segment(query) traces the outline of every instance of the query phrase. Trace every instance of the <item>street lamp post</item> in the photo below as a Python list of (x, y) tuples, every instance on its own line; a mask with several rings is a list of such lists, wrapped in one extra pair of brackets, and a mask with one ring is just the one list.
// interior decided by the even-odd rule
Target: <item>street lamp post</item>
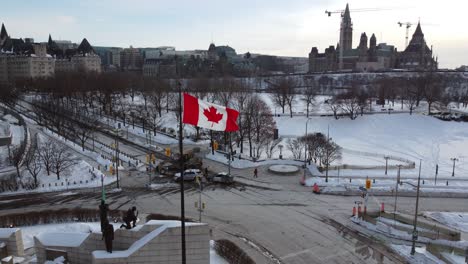
[(391, 157), (387, 156), (384, 156), (385, 161), (386, 160), (385, 175), (387, 175), (388, 167), (388, 159)]
[(304, 171), (303, 178), (305, 182), (306, 177), (307, 161), (307, 148), (308, 146), (307, 141), (308, 127), (308, 123), (310, 120), (310, 118), (308, 118), (306, 122), (305, 133), (305, 141), (304, 146), (305, 144), (304, 150), (305, 148), (304, 166)]
[[(330, 156), (329, 152), (329, 148), (327, 146), (326, 156), (327, 154), (326, 159), (326, 178), (325, 182), (329, 183), (328, 182), (328, 173)], [(328, 124), (327, 131), (327, 141), (328, 145), (330, 143), (329, 132), (329, 126)]]
[(397, 181), (396, 182), (395, 194), (394, 211), (394, 223), (396, 227), (396, 218), (397, 206), (398, 190), (399, 185), (401, 176), (400, 177), (400, 172), (402, 165), (398, 165)]
[(417, 218), (419, 202), (420, 181), (421, 173), (421, 165), (422, 161), (420, 159), (419, 171), (417, 189), (416, 204), (414, 220), (413, 228), (412, 241), (411, 255), (414, 255), (415, 253), (415, 246), (417, 238), (418, 238), (417, 233)]
[(116, 172), (116, 178), (117, 188), (120, 188), (119, 179), (119, 164), (120, 166), (119, 157), (119, 150), (118, 133), (119, 129), (115, 129), (114, 131), (115, 141), (115, 152), (116, 168), (115, 166)]
[(458, 162), (458, 159), (456, 158), (451, 158), (451, 159), (453, 162), (452, 178), (453, 177), (455, 176), (455, 164), (457, 160)]

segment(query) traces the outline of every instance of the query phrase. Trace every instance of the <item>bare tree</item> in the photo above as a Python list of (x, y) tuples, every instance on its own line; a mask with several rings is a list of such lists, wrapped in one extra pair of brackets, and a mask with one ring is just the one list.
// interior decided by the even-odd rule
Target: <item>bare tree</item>
[(25, 160), (25, 165), (27, 170), (33, 178), (34, 180), (34, 187), (38, 187), (38, 176), (42, 169), (41, 163), (41, 159), (38, 147), (37, 138), (37, 133), (31, 140), (31, 146), (28, 153), (27, 154)]
[(11, 155), (10, 159), (12, 163), (12, 164), (15, 168), (17, 173), (17, 177), (19, 178), (21, 177), (20, 170), (20, 166), (21, 164), (23, 151), (20, 146), (15, 146), (11, 151)]
[(431, 108), (433, 104), (441, 100), (443, 96), (442, 91), (442, 79), (431, 71), (422, 76), (421, 76), (419, 81), (420, 83), (424, 88), (424, 96), (428, 104), (428, 115), (432, 114), (431, 113)]
[(276, 153), (278, 144), (282, 141), (279, 139), (274, 140), (273, 137), (269, 137), (266, 139), (265, 146), (265, 150), (267, 157), (267, 158), (271, 159), (274, 153)]
[(416, 92), (411, 89), (411, 87), (407, 87), (406, 92), (406, 97), (405, 95), (406, 101), (405, 99), (405, 104), (408, 108), (410, 111), (410, 115), (412, 115), (412, 113), (416, 107), (418, 103), (417, 104), (418, 100), (417, 92)]
[(317, 84), (315, 80), (313, 79), (306, 79), (306, 86), (307, 86), (304, 90), (302, 95), (302, 99), (306, 104), (306, 113), (307, 117), (309, 117), (310, 107), (312, 106), (316, 96), (317, 92)]
[(339, 160), (342, 158), (341, 151), (341, 147), (336, 144), (336, 143), (329, 140), (325, 146), (324, 150), (324, 154), (321, 159), (322, 164), (328, 166), (332, 163), (337, 160)]
[(280, 107), (281, 107), (283, 115), (285, 112), (285, 107), (289, 105), (290, 111), (290, 115), (292, 118), (292, 105), (294, 102), (296, 82), (291, 78), (282, 78), (278, 84), (272, 84), (270, 90), (272, 99), (274, 104)]
[(327, 104), (329, 108), (333, 113), (334, 117), (337, 121), (338, 118), (337, 112), (341, 109), (341, 105), (339, 100), (334, 96), (326, 101)]
[(52, 143), (52, 148), (54, 151), (52, 155), (52, 168), (57, 177), (57, 180), (60, 180), (60, 174), (75, 164), (75, 163), (71, 155), (67, 152), (67, 148), (65, 146), (59, 145), (55, 143)]
[(288, 139), (287, 142), (287, 147), (291, 152), (293, 154), (293, 158), (296, 160), (301, 160), (302, 156), (302, 153), (304, 149), (304, 143), (297, 139)]
[(45, 170), (46, 168), (47, 175), (49, 175), (52, 170), (53, 164), (53, 157), (55, 149), (54, 147), (54, 143), (51, 142), (53, 141), (48, 140), (45, 142), (41, 142), (41, 144), (39, 148), (39, 154), (44, 165)]

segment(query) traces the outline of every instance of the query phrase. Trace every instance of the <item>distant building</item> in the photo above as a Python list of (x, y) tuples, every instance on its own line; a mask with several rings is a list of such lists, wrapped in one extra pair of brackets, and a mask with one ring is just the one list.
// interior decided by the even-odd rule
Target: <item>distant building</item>
[(42, 78), (53, 76), (55, 72), (55, 60), (51, 55), (47, 53), (47, 45), (44, 43), (32, 43), (30, 39), (26, 42), (21, 39), (10, 38), (7, 33), (5, 26), (2, 24), (0, 35), (0, 82), (4, 83), (13, 82), (17, 79)]
[(419, 22), (415, 31), (409, 44), (404, 51), (399, 54), (398, 63), (398, 68), (411, 69), (436, 69), (438, 66), (437, 60), (434, 59), (432, 49), (427, 46), (421, 27)]
[[(348, 70), (365, 72), (368, 71), (378, 71), (398, 68), (403, 69), (421, 70), (438, 68), (437, 62), (432, 55), (432, 50), (427, 47), (421, 28), (419, 23), (411, 41), (407, 48), (402, 52), (398, 52), (394, 46), (383, 43), (377, 44), (376, 35), (372, 34), (369, 43), (366, 33), (361, 34), (360, 42), (358, 48), (352, 49), (353, 31), (353, 27), (348, 4), (343, 14), (340, 29), (339, 43), (336, 48), (333, 46), (329, 46), (324, 53), (319, 53), (317, 47), (313, 47), (309, 55), (309, 72), (318, 72), (335, 71), (340, 70), (340, 56), (342, 60), (342, 70)], [(342, 51), (342, 56), (339, 55)]]
[(75, 72), (79, 71), (84, 72), (92, 72), (101, 73), (101, 59), (96, 53), (85, 37), (78, 47), (69, 49), (62, 49), (65, 47), (74, 47), (74, 45), (61, 46), (57, 44), (57, 42), (53, 40), (49, 34), (49, 39), (47, 45), (49, 53), (54, 56), (55, 60), (55, 72)]
[(142, 71), (143, 64), (144, 60), (143, 56), (140, 52), (140, 50), (131, 46), (129, 47), (131, 48), (126, 48), (121, 51), (120, 54), (120, 66), (122, 70), (127, 71)]

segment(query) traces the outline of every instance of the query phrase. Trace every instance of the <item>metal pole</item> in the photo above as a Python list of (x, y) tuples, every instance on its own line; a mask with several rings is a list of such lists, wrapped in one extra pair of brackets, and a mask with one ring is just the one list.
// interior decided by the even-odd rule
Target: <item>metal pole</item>
[(308, 128), (308, 124), (309, 118), (306, 122), (305, 137), (305, 148), (304, 146), (305, 150), (304, 165), (304, 172), (303, 177), (305, 181), (306, 176), (307, 162), (307, 138)]
[[(329, 151), (327, 146), (326, 156), (327, 154), (326, 159), (326, 182), (328, 182), (328, 175), (329, 161), (330, 157), (329, 156)], [(329, 126), (328, 124), (327, 133), (327, 141), (329, 145)]]
[(389, 157), (387, 156), (384, 157), (386, 161), (385, 175), (387, 175), (388, 167), (388, 161)]
[(453, 162), (453, 166), (452, 177), (456, 176), (455, 175), (455, 172), (454, 174), (455, 170), (455, 162), (459, 160), (456, 158), (451, 158), (451, 159)]
[(232, 152), (232, 145), (231, 132), (228, 132), (229, 136), (229, 154), (228, 156), (229, 160), (228, 165), (228, 175), (231, 175), (231, 168), (232, 154), (233, 150)]
[(414, 255), (415, 253), (415, 245), (417, 238), (417, 218), (419, 202), (419, 195), (420, 185), (421, 167), (421, 163), (422, 161), (420, 160), (419, 170), (418, 181), (417, 189), (416, 204), (414, 220), (413, 233), (412, 238), (412, 242), (411, 255)]
[(199, 203), (198, 205), (199, 209), (198, 207), (199, 213), (199, 221), (201, 224), (202, 220), (202, 201), (201, 197), (202, 189), (202, 183), (200, 178), (200, 182), (199, 197)]
[(400, 178), (400, 173), (401, 165), (398, 165), (397, 181), (396, 182), (395, 194), (394, 211), (394, 224), (396, 228), (396, 219), (397, 203), (398, 193), (398, 189)]
[(116, 170), (117, 188), (120, 188), (119, 179), (119, 169), (118, 171), (119, 163), (119, 155), (118, 146), (117, 135), (114, 136), (116, 136), (115, 139), (115, 143), (116, 159)]
[(179, 99), (179, 151), (180, 155), (179, 159), (180, 165), (180, 173), (181, 177), (180, 181), (181, 203), (181, 236), (182, 256), (182, 264), (186, 264), (186, 252), (185, 229), (185, 216), (184, 181), (184, 163), (183, 146), (182, 113), (182, 91), (181, 84), (179, 81), (178, 85)]

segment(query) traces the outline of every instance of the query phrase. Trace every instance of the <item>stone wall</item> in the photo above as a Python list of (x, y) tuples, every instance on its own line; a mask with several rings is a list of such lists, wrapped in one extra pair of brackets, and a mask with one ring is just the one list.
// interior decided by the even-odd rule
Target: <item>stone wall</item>
[(22, 236), (22, 233), (20, 229), (15, 229), (17, 230), (12, 231), (10, 235), (7, 237), (0, 237), (0, 242), (2, 242), (6, 244), (7, 253), (8, 255), (17, 256), (23, 256), (24, 254), (24, 248)]
[[(115, 258), (110, 254), (106, 255), (99, 252), (93, 252), (92, 264), (128, 263), (137, 264), (151, 263), (164, 264), (176, 264), (181, 263), (181, 246), (180, 227), (171, 227), (166, 229), (153, 239), (144, 244), (134, 252), (127, 256), (124, 252), (116, 252)], [(186, 255), (188, 264), (209, 264), (210, 259), (209, 252), (209, 229), (207, 225), (186, 226)]]

